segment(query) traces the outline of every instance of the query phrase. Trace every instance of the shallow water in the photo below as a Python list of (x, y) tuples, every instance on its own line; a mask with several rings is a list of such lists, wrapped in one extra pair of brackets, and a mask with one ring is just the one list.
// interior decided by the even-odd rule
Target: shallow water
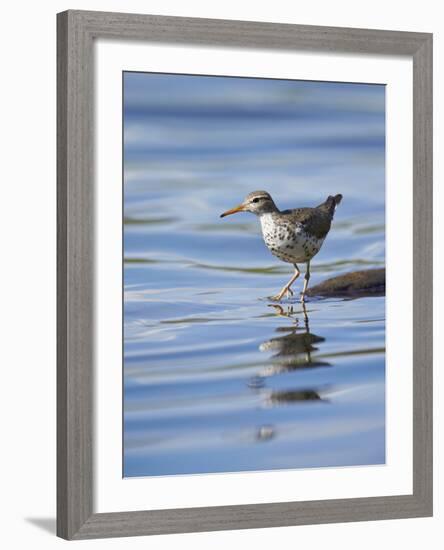
[[(295, 299), (275, 308), (266, 297), (276, 293), (292, 275), (292, 267), (271, 256), (262, 242), (257, 218), (247, 213), (219, 220), (219, 213), (239, 203), (249, 191), (266, 188), (281, 208), (318, 205), (330, 194), (342, 193), (344, 197), (322, 250), (312, 262), (312, 286), (330, 276), (353, 270), (384, 266), (384, 90), (383, 86), (156, 75), (125, 73), (124, 118), (124, 476), (139, 476), (373, 464), (385, 462), (385, 298), (379, 297), (352, 299), (309, 299), (305, 308)], [(303, 282), (297, 281), (294, 288), (299, 291)]]

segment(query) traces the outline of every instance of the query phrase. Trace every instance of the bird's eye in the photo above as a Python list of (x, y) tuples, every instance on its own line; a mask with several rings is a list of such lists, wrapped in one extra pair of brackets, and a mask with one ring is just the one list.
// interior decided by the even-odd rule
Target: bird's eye
[(260, 198), (257, 197), (253, 199), (252, 202), (254, 203), (258, 203), (260, 199)]

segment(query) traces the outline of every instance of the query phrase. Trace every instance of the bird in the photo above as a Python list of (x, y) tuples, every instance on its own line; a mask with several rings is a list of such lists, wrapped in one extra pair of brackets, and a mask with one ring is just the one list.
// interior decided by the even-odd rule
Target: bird
[(303, 287), (300, 300), (304, 302), (307, 289), (310, 278), (310, 263), (312, 259), (320, 250), (330, 230), (336, 208), (343, 198), (341, 194), (331, 195), (322, 203), (315, 207), (304, 207), (280, 211), (268, 191), (255, 191), (248, 194), (240, 205), (221, 213), (220, 218), (240, 212), (250, 212), (259, 217), (264, 241), (267, 247), (272, 254), (282, 261), (293, 264), (295, 271), (291, 278), (276, 296), (269, 297), (274, 301), (280, 302), (285, 295), (293, 295), (291, 287), (301, 273), (298, 266), (299, 263), (306, 263), (306, 268)]

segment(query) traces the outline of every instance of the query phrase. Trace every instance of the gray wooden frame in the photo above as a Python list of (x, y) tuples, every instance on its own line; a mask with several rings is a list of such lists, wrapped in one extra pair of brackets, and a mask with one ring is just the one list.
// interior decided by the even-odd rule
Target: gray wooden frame
[[(422, 33), (292, 25), (284, 24), (80, 11), (67, 11), (57, 15), (58, 82), (57, 109), (58, 252), (57, 277), (58, 290), (57, 419), (57, 532), (60, 537), (73, 539), (251, 528), (428, 516), (432, 513), (432, 34)], [(413, 116), (414, 232), (412, 236), (414, 249), (413, 346), (414, 361), (413, 378), (413, 494), (395, 496), (144, 511), (105, 513), (93, 513), (93, 354), (94, 196), (93, 173), (93, 43), (96, 38), (135, 39), (154, 42), (276, 49), (342, 52), (408, 56), (413, 59)]]

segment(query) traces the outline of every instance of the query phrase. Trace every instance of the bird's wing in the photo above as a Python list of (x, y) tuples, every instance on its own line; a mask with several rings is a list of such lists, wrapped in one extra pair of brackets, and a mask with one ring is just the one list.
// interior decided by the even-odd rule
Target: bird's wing
[(320, 239), (325, 238), (329, 231), (331, 226), (331, 217), (325, 212), (317, 208), (299, 208), (297, 209), (285, 211), (281, 214), (285, 214), (291, 222), (300, 225), (309, 233)]

